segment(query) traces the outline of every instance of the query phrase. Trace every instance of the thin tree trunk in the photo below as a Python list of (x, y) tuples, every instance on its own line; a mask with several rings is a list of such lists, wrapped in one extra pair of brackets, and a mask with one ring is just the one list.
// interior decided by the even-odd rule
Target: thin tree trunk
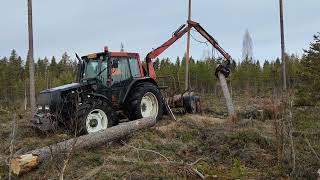
[(181, 86), (180, 81), (179, 70), (177, 73), (178, 87), (179, 91), (181, 91)]
[[(12, 131), (10, 145), (9, 150), (10, 148), (10, 154), (9, 159), (11, 162), (12, 157), (13, 159), (14, 147), (16, 132), (16, 114), (14, 114), (12, 124)], [(9, 180), (13, 179), (11, 177), (11, 165), (9, 168)]]
[(30, 105), (32, 113), (34, 113), (35, 109), (35, 88), (34, 69), (34, 60), (33, 41), (33, 32), (32, 13), (32, 0), (28, 0), (28, 23), (29, 41), (29, 57), (28, 55), (29, 62), (29, 66), (30, 84)]
[(50, 71), (49, 68), (46, 68), (46, 89), (49, 89), (49, 75)]
[(24, 90), (25, 88), (24, 97), (25, 95), (24, 100), (24, 109), (26, 112), (27, 108), (27, 83), (25, 80), (25, 86)]
[(281, 40), (281, 51), (282, 63), (283, 79), (283, 88), (286, 92), (287, 88), (287, 84), (286, 80), (287, 82), (286, 75), (286, 68), (285, 51), (285, 38), (284, 31), (283, 8), (283, 0), (279, 0), (280, 17), (280, 24)]
[[(187, 41), (186, 58), (186, 66), (185, 83), (185, 90), (188, 90), (190, 88), (189, 81), (190, 80), (189, 77), (189, 69), (190, 53), (190, 29), (187, 34)], [(191, 9), (192, 9), (191, 7), (192, 3), (191, 5), (191, 0), (189, 0), (188, 11), (188, 20), (191, 20)]]

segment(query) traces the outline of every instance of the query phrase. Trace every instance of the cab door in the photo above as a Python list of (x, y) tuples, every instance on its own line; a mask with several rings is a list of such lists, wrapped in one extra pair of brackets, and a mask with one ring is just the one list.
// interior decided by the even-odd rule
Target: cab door
[(109, 77), (110, 67), (109, 69), (110, 64), (109, 60), (106, 56), (106, 58), (102, 59), (99, 62), (99, 72), (101, 72), (101, 73), (98, 79), (99, 79), (100, 83), (98, 83), (98, 93), (103, 95), (107, 97), (107, 98), (111, 100), (112, 98), (112, 89), (110, 87), (110, 75)]
[(119, 105), (121, 98), (124, 97), (126, 90), (128, 86), (132, 80), (132, 75), (130, 69), (128, 58), (129, 57), (113, 57), (112, 56), (111, 61), (113, 65), (111, 69), (111, 78), (112, 100), (113, 104), (117, 104)]

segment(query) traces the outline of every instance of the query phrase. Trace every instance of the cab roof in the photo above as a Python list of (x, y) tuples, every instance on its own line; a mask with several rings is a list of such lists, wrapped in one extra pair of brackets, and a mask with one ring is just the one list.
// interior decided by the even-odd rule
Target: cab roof
[(107, 54), (105, 53), (110, 53), (111, 57), (128, 57), (139, 58), (139, 54), (138, 53), (124, 52), (100, 52), (98, 53), (89, 54), (81, 57), (83, 58), (81, 59), (94, 59), (98, 57), (99, 56)]

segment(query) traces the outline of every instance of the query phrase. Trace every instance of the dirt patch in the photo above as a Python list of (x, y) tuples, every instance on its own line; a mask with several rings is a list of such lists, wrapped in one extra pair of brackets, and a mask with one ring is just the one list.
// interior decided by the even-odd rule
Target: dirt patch
[(193, 120), (193, 121), (205, 126), (207, 125), (212, 126), (216, 124), (219, 124), (224, 123), (228, 120), (227, 119), (219, 118), (207, 115), (190, 115), (187, 117)]
[(215, 117), (208, 115), (189, 115), (187, 116), (179, 117), (177, 121), (170, 121), (167, 123), (163, 125), (160, 125), (156, 127), (156, 130), (160, 131), (164, 133), (172, 131), (180, 127), (181, 127), (181, 121), (185, 120), (189, 120), (195, 123), (200, 126), (207, 127), (213, 126), (216, 124), (221, 124), (226, 122), (227, 120), (228, 119), (224, 119)]
[(163, 133), (166, 133), (172, 131), (172, 130), (177, 128), (178, 124), (177, 122), (172, 122), (166, 125), (158, 126), (156, 126), (155, 129)]

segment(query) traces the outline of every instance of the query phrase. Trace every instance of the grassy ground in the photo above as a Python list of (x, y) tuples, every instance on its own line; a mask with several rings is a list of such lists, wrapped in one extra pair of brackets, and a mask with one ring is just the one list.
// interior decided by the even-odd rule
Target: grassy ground
[[(199, 179), (202, 174), (207, 179), (256, 179), (285, 178), (289, 176), (288, 168), (283, 168), (278, 164), (276, 155), (277, 151), (274, 133), (274, 122), (270, 120), (246, 118), (252, 112), (248, 110), (252, 104), (236, 99), (236, 107), (243, 117), (238, 124), (234, 125), (225, 118), (226, 114), (222, 100), (210, 96), (204, 103), (204, 115), (179, 115), (178, 120), (174, 122), (166, 118), (154, 127), (137, 132), (118, 141), (92, 149), (83, 150), (75, 153), (68, 164), (65, 174), (65, 179), (192, 179)], [(23, 152), (70, 138), (67, 134), (53, 134), (46, 136), (39, 136), (29, 128), (27, 119), (22, 115), (17, 117), (18, 124), (15, 149)], [(57, 179), (64, 159), (58, 157), (40, 165), (37, 169), (19, 178), (23, 179)], [(1, 127), (0, 136), (3, 143), (0, 147), (0, 156), (3, 161), (10, 154), (8, 137), (10, 136), (12, 118), (4, 113), (1, 117)], [(0, 167), (0, 179), (7, 177), (7, 167), (3, 163)], [(298, 124), (303, 128), (310, 124)], [(309, 167), (314, 167), (318, 163), (311, 163)], [(306, 161), (311, 160), (306, 158), (298, 158)], [(317, 152), (320, 147), (316, 146)], [(316, 143), (311, 139), (312, 144)]]

